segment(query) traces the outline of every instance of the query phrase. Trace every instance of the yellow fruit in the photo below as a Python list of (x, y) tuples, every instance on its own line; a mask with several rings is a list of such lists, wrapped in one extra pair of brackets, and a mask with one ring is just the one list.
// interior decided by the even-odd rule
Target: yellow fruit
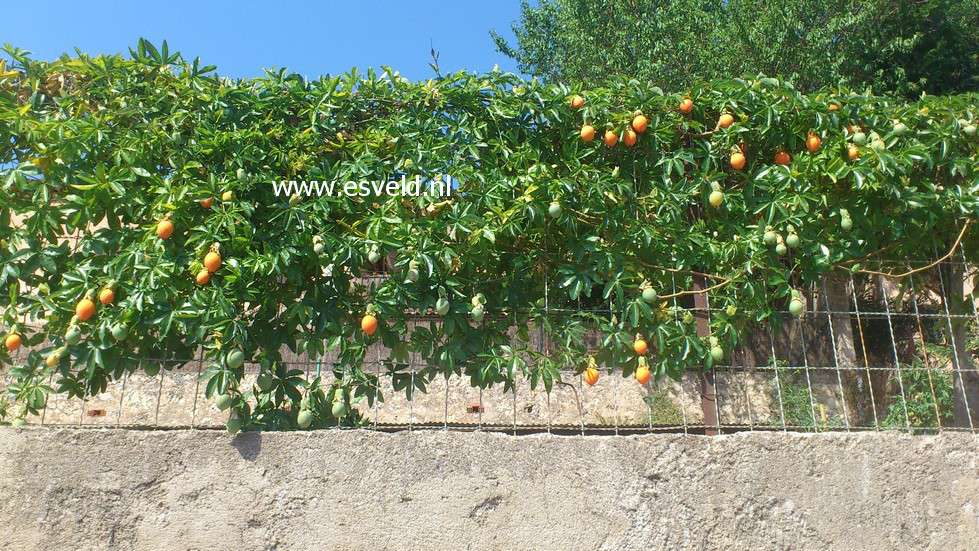
[(599, 378), (599, 374), (598, 370), (594, 367), (588, 366), (583, 373), (585, 382), (589, 385), (592, 386), (596, 384)]
[(100, 292), (99, 297), (99, 301), (104, 305), (111, 305), (114, 301), (115, 295), (113, 290), (109, 288), (105, 288)]
[(593, 126), (589, 125), (585, 125), (581, 128), (580, 135), (581, 139), (585, 142), (590, 142), (594, 139), (595, 135), (595, 130)]
[(222, 260), (220, 254), (213, 251), (209, 251), (205, 256), (203, 260), (203, 264), (208, 271), (212, 273), (216, 272), (221, 266)]
[(157, 224), (156, 232), (159, 238), (164, 240), (169, 239), (173, 235), (174, 231), (174, 227), (173, 223), (169, 220), (162, 220)]
[(604, 136), (604, 140), (605, 144), (609, 147), (613, 147), (617, 144), (619, 139), (617, 134), (611, 130), (607, 130)]
[(648, 126), (648, 122), (645, 116), (639, 114), (633, 119), (632, 123), (632, 127), (636, 132), (641, 134), (646, 130)]
[(5, 346), (8, 351), (12, 352), (16, 350), (21, 346), (22, 340), (19, 334), (15, 333), (11, 333), (6, 337), (4, 342)]
[(82, 321), (87, 321), (95, 314), (96, 308), (94, 302), (88, 298), (84, 298), (76, 304), (75, 315)]

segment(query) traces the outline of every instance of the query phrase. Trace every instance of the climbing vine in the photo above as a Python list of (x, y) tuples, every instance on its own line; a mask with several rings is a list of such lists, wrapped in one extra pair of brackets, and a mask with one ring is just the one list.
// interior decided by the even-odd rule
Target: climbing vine
[[(205, 363), (206, 395), (233, 412), (230, 426), (310, 427), (357, 421), (353, 403), (383, 399), (375, 371), (363, 369), (369, 346), (382, 343), (382, 372), (399, 392), (415, 392), (437, 376), (466, 376), (475, 387), (511, 386), (519, 376), (548, 389), (571, 369), (596, 382), (602, 369), (640, 378), (673, 376), (722, 363), (750, 327), (806, 312), (805, 288), (833, 270), (885, 272), (892, 260), (928, 261), (957, 242), (975, 252), (978, 238), (967, 227), (979, 212), (975, 95), (925, 97), (914, 103), (837, 88), (803, 96), (787, 82), (763, 77), (714, 81), (674, 93), (628, 79), (563, 88), (504, 73), (456, 74), (413, 83), (387, 68), (308, 80), (282, 70), (244, 81), (222, 78), (210, 67), (142, 41), (128, 56), (68, 56), (46, 63), (10, 46), (0, 76), (0, 283), (6, 294), (0, 331), (8, 336), (0, 360), (12, 365), (9, 398), (19, 405), (14, 417), (38, 412), (51, 392), (90, 396), (137, 368), (153, 374), (200, 355)], [(448, 197), (379, 193), (312, 196), (276, 193), (274, 181), (400, 181), (402, 176), (428, 183), (452, 180)], [(334, 379), (309, 380), (283, 360), (286, 351), (318, 357), (335, 353)], [(696, 295), (709, 297), (709, 335), (697, 330)], [(245, 363), (261, 368), (256, 384), (244, 384)], [(546, 352), (529, 343), (538, 329), (549, 338)], [(381, 267), (383, 277), (361, 277)]]

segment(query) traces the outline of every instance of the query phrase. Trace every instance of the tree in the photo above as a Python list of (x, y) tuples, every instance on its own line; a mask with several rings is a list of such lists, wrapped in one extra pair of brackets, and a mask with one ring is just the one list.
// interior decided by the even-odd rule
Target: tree
[(599, 83), (615, 74), (655, 84), (667, 90), (680, 91), (701, 80), (759, 73), (790, 79), (805, 92), (839, 84), (916, 96), (922, 92), (941, 94), (979, 90), (979, 0), (933, 0), (918, 2), (902, 0), (727, 0), (542, 0), (537, 8), (522, 2), (520, 22), (513, 25), (518, 45), (509, 45), (499, 34), (490, 31), (500, 51), (517, 60), (522, 71), (554, 81)]

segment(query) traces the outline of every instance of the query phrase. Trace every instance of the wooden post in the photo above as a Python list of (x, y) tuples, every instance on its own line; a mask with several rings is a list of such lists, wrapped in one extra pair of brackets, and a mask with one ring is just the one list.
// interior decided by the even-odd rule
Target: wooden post
[[(719, 434), (719, 429), (716, 405), (716, 399), (713, 367), (709, 370), (699, 373), (701, 397), (701, 405), (704, 418), (705, 434), (712, 436)], [(706, 277), (698, 275), (693, 278), (693, 288), (698, 292), (694, 295), (695, 313), (698, 336), (705, 339), (710, 335), (710, 327), (707, 310), (708, 304), (708, 299), (704, 290), (706, 286)]]

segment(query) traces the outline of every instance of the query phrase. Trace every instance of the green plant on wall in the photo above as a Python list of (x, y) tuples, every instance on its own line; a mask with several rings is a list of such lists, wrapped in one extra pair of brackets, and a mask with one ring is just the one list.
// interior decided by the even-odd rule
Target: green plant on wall
[[(281, 70), (238, 82), (217, 76), (213, 69), (142, 40), (129, 57), (77, 55), (43, 63), (10, 46), (0, 79), (0, 202), (0, 284), (6, 293), (1, 329), (20, 340), (12, 399), (34, 414), (53, 390), (76, 398), (97, 393), (132, 370), (176, 369), (202, 351), (206, 395), (233, 411), (232, 429), (356, 423), (356, 405), (381, 399), (379, 375), (405, 393), (421, 390), (435, 377), (465, 376), (474, 386), (509, 388), (522, 376), (549, 391), (564, 369), (583, 370), (590, 360), (631, 378), (641, 349), (656, 380), (724, 363), (751, 324), (777, 327), (786, 310), (800, 315), (804, 306), (795, 291), (834, 270), (864, 271), (866, 258), (926, 260), (958, 238), (969, 255), (977, 249), (975, 233), (964, 231), (979, 209), (976, 175), (976, 95), (928, 97), (914, 103), (837, 88), (804, 95), (787, 82), (761, 77), (704, 82), (676, 94), (620, 78), (593, 89), (545, 84), (504, 73), (457, 74), (411, 83), (390, 69), (308, 79)], [(276, 194), (271, 183), (286, 180), (359, 181), (402, 176), (430, 181), (449, 175), (457, 185), (449, 197), (390, 195), (295, 197)], [(310, 384), (283, 361), (286, 352), (319, 357), (335, 353), (330, 382)], [(699, 335), (688, 309), (696, 280), (703, 279), (714, 310), (708, 335)], [(369, 346), (383, 344), (382, 373), (363, 368)], [(382, 258), (391, 258), (390, 277), (361, 279)], [(540, 329), (555, 346), (537, 353), (528, 336)], [(246, 364), (260, 371), (254, 384), (244, 377)], [(596, 345), (580, 337), (589, 330), (601, 335)], [(13, 361), (4, 347), (0, 361)]]

